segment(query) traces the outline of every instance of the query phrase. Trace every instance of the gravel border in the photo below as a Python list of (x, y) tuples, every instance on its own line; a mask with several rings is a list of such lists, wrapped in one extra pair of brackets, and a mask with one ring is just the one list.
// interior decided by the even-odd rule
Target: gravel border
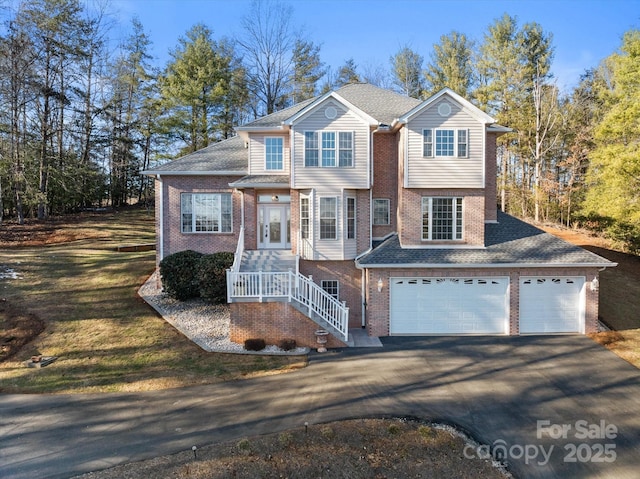
[(230, 318), (228, 305), (212, 305), (200, 299), (181, 301), (170, 298), (162, 289), (157, 287), (159, 280), (156, 270), (138, 290), (139, 296), (159, 313), (166, 321), (192, 341), (206, 351), (211, 352), (268, 355), (304, 355), (309, 353), (309, 348), (300, 347), (290, 351), (285, 351), (273, 345), (269, 345), (261, 351), (246, 351), (243, 345), (235, 343), (230, 340)]

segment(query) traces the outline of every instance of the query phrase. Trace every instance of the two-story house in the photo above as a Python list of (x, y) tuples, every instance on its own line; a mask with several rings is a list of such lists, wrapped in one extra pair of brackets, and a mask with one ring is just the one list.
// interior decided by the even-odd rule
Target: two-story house
[(372, 336), (453, 334), (507, 335), (592, 332), (597, 329), (598, 271), (615, 264), (496, 210), (496, 138), (511, 131), (448, 88), (423, 102), (367, 84), (352, 84), (241, 126), (236, 136), (146, 172), (156, 178), (157, 260), (187, 248), (203, 252), (236, 251), (236, 260), (227, 277), (231, 319), (231, 340), (241, 343), (247, 338), (263, 338), (272, 343), (291, 337), (301, 345), (314, 346), (319, 326), (330, 331), (329, 346), (341, 346), (348, 341), (349, 329), (363, 328)]

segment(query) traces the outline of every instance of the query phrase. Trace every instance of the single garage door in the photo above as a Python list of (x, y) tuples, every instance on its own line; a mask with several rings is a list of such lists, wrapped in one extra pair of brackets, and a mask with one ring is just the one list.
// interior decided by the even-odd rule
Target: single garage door
[(520, 277), (520, 334), (549, 333), (584, 333), (585, 277)]
[(506, 334), (508, 323), (508, 293), (509, 279), (505, 277), (493, 278), (390, 278), (391, 309), (389, 334)]

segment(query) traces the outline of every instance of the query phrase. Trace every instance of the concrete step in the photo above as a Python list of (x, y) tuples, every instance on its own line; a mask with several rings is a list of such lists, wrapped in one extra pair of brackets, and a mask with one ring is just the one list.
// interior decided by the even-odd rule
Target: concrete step
[(295, 271), (296, 265), (296, 256), (287, 250), (252, 250), (244, 252), (241, 261), (240, 272), (255, 272), (259, 271), (268, 272), (286, 272), (290, 270)]

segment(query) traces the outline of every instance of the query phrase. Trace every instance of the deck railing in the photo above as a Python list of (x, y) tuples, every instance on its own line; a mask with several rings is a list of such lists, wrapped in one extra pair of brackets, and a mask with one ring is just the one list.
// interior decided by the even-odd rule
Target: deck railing
[(309, 317), (313, 319), (315, 315), (328, 323), (340, 333), (345, 342), (348, 338), (348, 322), (349, 308), (313, 282), (312, 277), (306, 277), (293, 271), (285, 272), (240, 272), (229, 269), (227, 273), (227, 285), (228, 303), (238, 299), (245, 300), (264, 301), (268, 299), (285, 299), (290, 302), (295, 301), (305, 308)]

